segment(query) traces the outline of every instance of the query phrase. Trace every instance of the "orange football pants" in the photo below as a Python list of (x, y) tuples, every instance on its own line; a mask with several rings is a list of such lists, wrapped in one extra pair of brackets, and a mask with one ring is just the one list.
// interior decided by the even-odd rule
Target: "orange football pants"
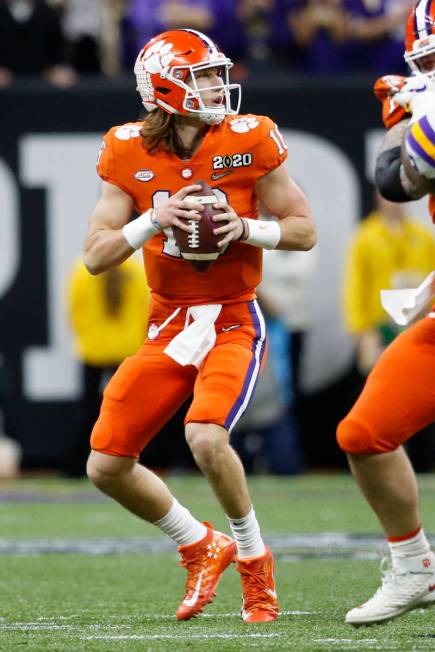
[[(163, 352), (171, 339), (184, 328), (187, 308), (183, 308), (159, 333), (155, 339), (147, 339), (138, 353), (124, 360), (105, 388), (100, 414), (91, 434), (91, 446), (93, 450), (112, 455), (137, 458), (146, 445), (193, 392), (193, 399), (184, 422), (201, 422), (221, 425), (230, 432), (245, 411), (252, 397), (265, 357), (266, 341), (265, 322), (256, 300), (247, 302), (224, 305), (215, 324), (217, 336), (216, 342), (199, 369), (192, 365), (183, 367)], [(153, 299), (149, 321), (150, 335), (174, 313), (174, 308)]]
[(407, 441), (415, 433), (435, 420), (435, 317), (435, 312), (432, 316), (427, 316), (396, 338), (382, 355), (369, 375), (362, 393), (349, 413), (338, 426), (337, 439), (340, 446), (345, 452), (356, 454), (371, 454), (391, 452)]

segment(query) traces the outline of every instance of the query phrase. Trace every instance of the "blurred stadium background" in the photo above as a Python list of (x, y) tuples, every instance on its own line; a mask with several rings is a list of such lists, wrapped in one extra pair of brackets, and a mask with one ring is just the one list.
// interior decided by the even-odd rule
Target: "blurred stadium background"
[[(88, 217), (97, 197), (100, 182), (94, 167), (102, 134), (112, 125), (138, 119), (140, 108), (131, 67), (134, 47), (143, 24), (139, 6), (159, 27), (157, 9), (180, 7), (185, 2), (101, 2), (36, 2), (40, 12), (43, 5), (57, 16), (61, 44), (51, 48), (50, 72), (61, 64), (71, 77), (49, 76), (40, 43), (33, 54), (42, 69), (30, 75), (32, 55), (30, 51), (0, 90), (0, 194), (2, 206), (0, 217), (0, 291), (1, 391), (5, 432), (21, 444), (23, 469), (57, 469), (63, 464), (76, 423), (75, 416), (84, 381), (72, 350), (65, 295), (66, 280), (73, 261), (81, 252)], [(371, 89), (383, 62), (396, 66), (381, 72), (403, 72), (401, 34), (397, 26), (397, 11), (406, 9), (410, 2), (307, 2), (259, 1), (245, 2), (187, 2), (193, 20), (205, 20), (201, 12), (207, 9), (212, 32), (235, 57), (235, 75), (243, 84), (242, 111), (269, 115), (277, 122), (289, 146), (289, 171), (307, 194), (320, 229), (315, 268), (305, 293), (312, 314), (301, 366), (301, 447), (305, 468), (344, 466), (344, 461), (335, 444), (335, 426), (348, 409), (362, 385), (354, 370), (354, 340), (344, 329), (340, 299), (345, 253), (359, 219), (371, 209), (374, 158), (383, 132), (379, 108)], [(355, 22), (391, 19), (377, 40), (345, 41), (343, 45), (323, 44), (316, 56), (315, 43), (305, 50), (296, 47), (289, 18), (309, 5), (341, 9)], [(188, 467), (191, 463), (184, 446), (179, 415), (145, 453), (146, 462), (160, 468)], [(425, 200), (408, 205), (408, 214), (427, 221)], [(14, 64), (10, 52), (0, 45), (0, 71)], [(20, 2), (4, 2), (0, 14), (0, 28), (5, 34), (5, 10)], [(391, 57), (382, 58), (387, 43)], [(328, 66), (322, 64), (327, 53), (330, 58)]]
[[(138, 118), (139, 106), (132, 75), (117, 79), (81, 79), (68, 90), (59, 90), (37, 79), (21, 80), (1, 91), (0, 157), (1, 235), (0, 278), (0, 335), (2, 359), (2, 390), (5, 409), (5, 430), (23, 446), (23, 468), (57, 468), (62, 462), (75, 423), (74, 416), (81, 389), (81, 379), (72, 348), (66, 308), (66, 280), (73, 261), (81, 254), (88, 218), (97, 197), (100, 182), (94, 168), (102, 134), (109, 126)], [(289, 147), (288, 165), (292, 175), (307, 194), (320, 229), (316, 265), (307, 290), (313, 316), (302, 365), (302, 385), (308, 422), (301, 436), (309, 466), (336, 466), (342, 463), (335, 446), (335, 425), (351, 404), (356, 392), (352, 374), (354, 343), (344, 329), (340, 299), (345, 253), (357, 222), (371, 207), (374, 158), (383, 133), (379, 106), (372, 93), (373, 76), (346, 78), (305, 77), (282, 73), (268, 78), (252, 76), (244, 82), (243, 111), (271, 115), (278, 123)], [(164, 436), (152, 444), (151, 461), (158, 466), (177, 465), (177, 446), (172, 459)], [(408, 212), (427, 221), (427, 209), (424, 201), (410, 204)]]

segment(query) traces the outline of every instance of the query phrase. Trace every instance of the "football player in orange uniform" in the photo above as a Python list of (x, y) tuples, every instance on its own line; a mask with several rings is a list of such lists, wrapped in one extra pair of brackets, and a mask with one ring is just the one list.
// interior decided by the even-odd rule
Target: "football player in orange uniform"
[[(245, 622), (273, 621), (278, 614), (271, 553), (263, 542), (240, 462), (229, 442), (230, 432), (248, 406), (265, 356), (266, 337), (264, 321), (255, 298), (256, 287), (261, 277), (262, 249), (309, 250), (316, 241), (315, 225), (305, 198), (286, 171), (287, 148), (275, 124), (267, 117), (252, 115), (239, 116), (232, 104), (232, 93), (240, 94), (240, 87), (229, 83), (228, 72), (232, 64), (206, 35), (189, 29), (165, 32), (152, 39), (139, 54), (135, 67), (138, 89), (148, 113), (144, 121), (115, 127), (105, 136), (97, 168), (103, 180), (102, 195), (92, 215), (84, 253), (85, 265), (95, 275), (124, 261), (136, 249), (143, 249), (147, 279), (152, 292), (148, 337), (139, 352), (123, 362), (105, 390), (100, 416), (92, 432), (88, 474), (94, 484), (139, 517), (156, 525), (177, 543), (187, 575), (185, 595), (176, 613), (179, 620), (194, 618), (213, 598), (218, 581), (229, 563), (237, 559), (242, 584), (243, 602), (242, 617)], [(140, 452), (192, 393), (193, 399), (185, 420), (185, 436), (197, 464), (207, 478), (229, 520), (233, 538), (213, 530), (209, 523), (199, 523), (171, 494), (168, 488), (154, 473), (137, 463)], [(220, 214), (215, 216), (221, 254), (207, 273), (199, 274), (181, 258), (171, 227), (193, 232), (189, 221), (201, 219), (201, 207), (191, 193), (199, 189), (194, 179), (206, 180), (212, 187)], [(258, 220), (260, 200), (278, 221)], [(134, 208), (140, 216), (129, 221)]]
[[(416, 607), (427, 606), (435, 602), (435, 558), (422, 528), (415, 474), (402, 445), (418, 431), (435, 420), (435, 312), (431, 312), (399, 336), (386, 350), (370, 374), (363, 391), (348, 415), (339, 425), (337, 435), (340, 446), (347, 454), (353, 474), (384, 529), (391, 554), (391, 564), (384, 560), (382, 585), (368, 601), (346, 613), (346, 622), (356, 625), (386, 621)], [(409, 201), (425, 194), (433, 188), (435, 173), (435, 97), (432, 82), (435, 76), (435, 0), (420, 0), (411, 11), (408, 22), (405, 58), (416, 73), (408, 79), (389, 76), (378, 81), (374, 91), (383, 104), (383, 119), (388, 130), (376, 164), (376, 180), (381, 193), (392, 201)], [(416, 309), (424, 310), (435, 291), (433, 272), (419, 289), (411, 293)], [(434, 209), (434, 198), (430, 197), (430, 210)], [(404, 324), (403, 310), (397, 321)]]

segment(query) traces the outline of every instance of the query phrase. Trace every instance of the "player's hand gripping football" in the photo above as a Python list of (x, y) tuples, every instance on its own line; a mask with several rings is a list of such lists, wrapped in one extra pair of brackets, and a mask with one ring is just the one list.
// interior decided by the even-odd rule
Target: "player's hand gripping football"
[(201, 218), (200, 212), (205, 208), (197, 203), (199, 202), (193, 197), (187, 197), (191, 193), (202, 189), (200, 185), (192, 185), (181, 188), (178, 192), (171, 196), (167, 202), (160, 206), (155, 211), (155, 219), (162, 229), (169, 227), (176, 226), (182, 230), (192, 234), (193, 229), (185, 220), (195, 220), (199, 221)]
[(223, 212), (213, 217), (213, 221), (217, 223), (221, 222), (225, 222), (225, 224), (221, 226), (217, 225), (217, 228), (213, 229), (213, 233), (218, 236), (222, 235), (222, 239), (218, 243), (218, 247), (222, 248), (233, 241), (239, 240), (242, 236), (244, 231), (243, 222), (231, 206), (224, 202), (218, 202), (213, 205), (213, 209), (222, 210)]

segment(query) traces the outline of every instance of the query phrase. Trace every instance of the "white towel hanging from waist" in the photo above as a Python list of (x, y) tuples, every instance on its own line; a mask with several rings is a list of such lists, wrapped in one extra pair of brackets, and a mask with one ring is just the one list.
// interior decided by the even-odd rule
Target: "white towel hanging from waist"
[[(190, 365), (194, 365), (199, 369), (204, 359), (215, 344), (216, 338), (215, 322), (220, 313), (222, 308), (222, 304), (211, 304), (207, 305), (194, 306), (187, 309), (186, 322), (185, 328), (177, 335), (172, 339), (165, 349), (165, 353), (182, 366)], [(190, 318), (194, 321), (189, 325)]]
[(430, 273), (417, 289), (381, 290), (381, 302), (383, 307), (396, 323), (403, 326), (407, 325), (426, 308), (427, 304), (431, 300), (435, 293), (435, 271)]

